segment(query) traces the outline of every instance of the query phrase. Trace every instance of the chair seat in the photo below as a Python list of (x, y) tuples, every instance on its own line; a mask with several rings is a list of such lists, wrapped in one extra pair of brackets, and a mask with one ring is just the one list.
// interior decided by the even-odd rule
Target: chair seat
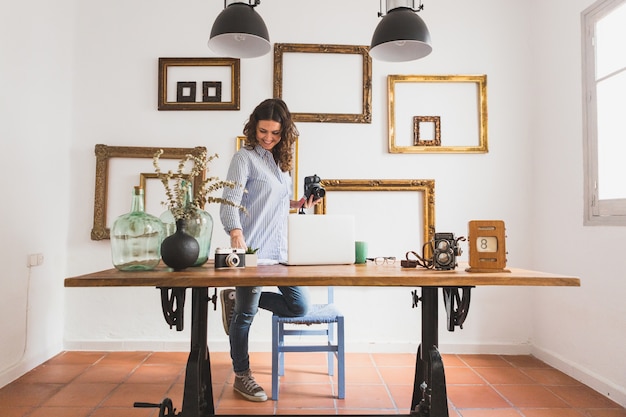
[(342, 315), (338, 308), (334, 304), (316, 304), (312, 305), (307, 315), (299, 317), (277, 317), (278, 321), (283, 323), (302, 324), (317, 324), (337, 322), (337, 318)]

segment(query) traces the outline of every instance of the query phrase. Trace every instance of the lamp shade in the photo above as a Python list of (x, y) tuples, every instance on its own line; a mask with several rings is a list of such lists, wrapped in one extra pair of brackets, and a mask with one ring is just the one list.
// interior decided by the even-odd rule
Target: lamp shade
[(208, 44), (209, 48), (218, 54), (229, 57), (238, 58), (252, 58), (261, 56), (267, 54), (271, 49), (268, 31), (264, 21), (251, 5), (243, 3), (232, 3), (225, 8), (217, 17), (212, 27)]
[(411, 8), (403, 7), (399, 7), (389, 11), (382, 19), (376, 28), (373, 35), (369, 52), (372, 57), (381, 61), (398, 62), (416, 60), (424, 57), (431, 53), (432, 49), (429, 31), (425, 23)]

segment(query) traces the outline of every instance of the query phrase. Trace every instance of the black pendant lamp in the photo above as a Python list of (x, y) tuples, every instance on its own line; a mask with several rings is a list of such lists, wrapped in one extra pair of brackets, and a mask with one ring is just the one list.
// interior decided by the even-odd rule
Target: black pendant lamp
[(420, 1), (419, 7), (415, 9), (415, 0), (386, 0), (386, 14), (379, 13), (383, 18), (374, 31), (369, 52), (374, 59), (391, 62), (399, 62), (416, 60), (427, 56), (432, 50), (429, 30), (424, 22), (416, 13), (424, 8)]
[(237, 1), (224, 0), (224, 9), (217, 17), (212, 27), (208, 44), (209, 48), (218, 54), (223, 56), (237, 58), (254, 58), (267, 54), (271, 49), (268, 31), (264, 21), (254, 9), (260, 2), (260, 0)]

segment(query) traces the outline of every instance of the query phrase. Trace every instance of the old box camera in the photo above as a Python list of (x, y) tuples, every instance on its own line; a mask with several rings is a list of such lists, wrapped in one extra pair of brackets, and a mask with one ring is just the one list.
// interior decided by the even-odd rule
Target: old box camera
[(456, 257), (461, 255), (462, 251), (458, 244), (458, 242), (453, 233), (435, 233), (434, 240), (433, 263), (433, 268), (436, 270), (452, 270), (456, 268), (457, 264)]
[(325, 197), (325, 190), (320, 184), (321, 180), (319, 176), (314, 175), (305, 177), (304, 182), (304, 197), (308, 200), (311, 195), (313, 195), (315, 200)]
[(215, 254), (215, 269), (236, 268), (241, 268), (245, 267), (245, 250), (238, 248), (217, 248)]

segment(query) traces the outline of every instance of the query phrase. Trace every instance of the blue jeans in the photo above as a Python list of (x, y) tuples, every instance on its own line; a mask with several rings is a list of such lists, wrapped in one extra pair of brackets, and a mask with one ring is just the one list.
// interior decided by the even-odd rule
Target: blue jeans
[(248, 341), (250, 326), (259, 307), (272, 312), (277, 315), (287, 317), (296, 317), (305, 315), (309, 307), (309, 295), (307, 287), (291, 286), (278, 286), (280, 293), (268, 292), (262, 292), (262, 286), (254, 287), (236, 287), (235, 310), (229, 329), (230, 351), (234, 372), (242, 372), (249, 369)]

